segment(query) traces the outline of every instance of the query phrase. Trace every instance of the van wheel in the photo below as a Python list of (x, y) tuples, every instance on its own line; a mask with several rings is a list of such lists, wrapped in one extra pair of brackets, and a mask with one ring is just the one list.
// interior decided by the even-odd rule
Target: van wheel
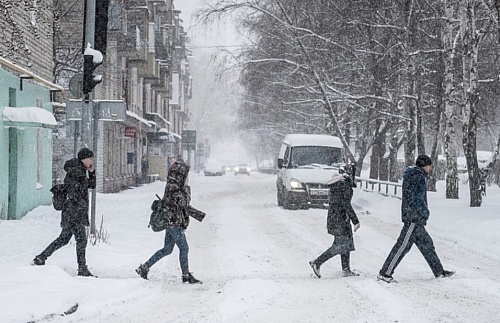
[(285, 191), (283, 199), (283, 208), (288, 210), (293, 209), (292, 204), (290, 199), (287, 195)]

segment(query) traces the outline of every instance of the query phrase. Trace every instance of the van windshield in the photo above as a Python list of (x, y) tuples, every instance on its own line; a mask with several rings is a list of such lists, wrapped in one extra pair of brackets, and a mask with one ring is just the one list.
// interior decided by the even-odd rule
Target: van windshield
[(291, 162), (289, 167), (295, 168), (321, 165), (322, 166), (335, 166), (339, 164), (344, 162), (343, 151), (341, 148), (334, 147), (316, 146), (298, 146), (292, 148), (291, 153)]

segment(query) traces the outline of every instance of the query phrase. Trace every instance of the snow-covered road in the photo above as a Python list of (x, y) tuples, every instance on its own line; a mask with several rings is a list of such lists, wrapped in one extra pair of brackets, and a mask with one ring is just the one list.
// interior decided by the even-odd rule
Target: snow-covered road
[[(443, 193), (429, 193), (431, 216), (428, 227), (445, 268), (458, 271), (455, 276), (447, 279), (435, 279), (416, 247), (409, 253), (395, 272), (398, 283), (388, 284), (376, 280), (376, 275), (400, 231), (400, 200), (356, 190), (353, 202), (362, 226), (355, 234), (356, 251), (351, 254), (351, 268), (360, 273), (359, 277), (342, 278), (339, 258), (334, 258), (321, 267), (323, 278), (317, 280), (307, 262), (326, 250), (333, 238), (326, 233), (326, 210), (284, 210), (276, 205), (275, 176), (253, 173), (249, 176), (204, 177), (192, 174), (190, 180), (193, 193), (192, 205), (208, 214), (202, 224), (193, 220), (187, 232), (190, 249), (190, 269), (197, 278), (203, 281), (202, 285), (181, 284), (177, 250), (151, 268), (148, 282), (138, 277), (133, 270), (162, 245), (163, 233), (153, 233), (147, 226), (150, 204), (156, 194), (162, 194), (164, 183), (158, 182), (116, 194), (98, 195), (98, 218), (104, 215), (104, 227), (109, 234), (109, 242), (87, 247), (89, 269), (100, 278), (75, 277), (76, 265), (74, 243), (57, 251), (43, 267), (31, 267), (26, 264), (59, 234), (59, 214), (50, 207), (37, 208), (22, 220), (0, 222), (0, 242), (2, 249), (0, 268), (0, 322), (48, 321), (55, 322), (499, 322), (500, 296), (500, 242), (497, 234), (500, 222), (496, 213), (500, 204), (500, 190), (491, 190), (483, 208), (470, 209), (466, 198), (455, 201), (444, 200)], [(61, 313), (75, 303), (79, 304), (78, 312), (64, 317), (47, 317), (51, 313)]]

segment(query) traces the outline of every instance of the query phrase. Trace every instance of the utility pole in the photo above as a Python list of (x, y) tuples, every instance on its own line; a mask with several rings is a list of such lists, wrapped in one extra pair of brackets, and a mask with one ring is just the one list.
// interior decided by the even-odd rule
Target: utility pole
[[(83, 89), (81, 121), (81, 147), (89, 147), (92, 141), (92, 147), (95, 162), (97, 162), (98, 152), (98, 133), (99, 105), (93, 102), (93, 96), (92, 92), (97, 84), (102, 83), (102, 75), (94, 75), (95, 69), (103, 63), (103, 54), (106, 50), (108, 14), (108, 9), (110, 0), (98, 0), (97, 5), (95, 0), (85, 0), (84, 27), (83, 52), (84, 60)], [(90, 233), (96, 235), (95, 215), (96, 211), (96, 189), (92, 189)], [(96, 27), (96, 15), (99, 19)], [(98, 37), (96, 37), (96, 30), (97, 28)]]

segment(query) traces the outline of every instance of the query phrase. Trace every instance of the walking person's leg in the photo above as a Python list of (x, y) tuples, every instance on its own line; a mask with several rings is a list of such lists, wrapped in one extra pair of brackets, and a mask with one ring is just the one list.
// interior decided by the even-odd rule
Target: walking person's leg
[(86, 262), (86, 252), (87, 240), (86, 229), (84, 225), (78, 224), (73, 227), (73, 233), (75, 237), (76, 243), (76, 251), (78, 267), (78, 276), (93, 276), (87, 267)]
[(167, 227), (165, 230), (165, 235), (164, 244), (163, 248), (155, 252), (145, 263), (140, 265), (136, 270), (136, 271), (142, 278), (147, 279), (148, 271), (149, 273), (149, 268), (153, 266), (157, 262), (164, 257), (172, 253), (175, 243), (175, 239), (173, 234), (175, 228)]
[(192, 284), (199, 283), (203, 283), (194, 277), (191, 273), (189, 269), (188, 255), (189, 253), (189, 246), (186, 238), (185, 231), (181, 228), (177, 228), (175, 236), (175, 242), (179, 249), (179, 260), (181, 268), (182, 274), (182, 281)]
[(331, 246), (315, 259), (309, 262), (310, 266), (312, 267), (313, 271), (318, 278), (321, 278), (320, 268), (323, 263), (324, 263), (333, 257), (341, 253), (342, 249), (340, 245), (335, 244), (335, 240), (334, 240)]
[(437, 254), (431, 237), (426, 230), (424, 226), (418, 226), (416, 229), (416, 236), (415, 243), (417, 247), (420, 251), (430, 267), (435, 277), (442, 275), (444, 270), (441, 262)]
[(169, 227), (167, 227), (165, 231), (165, 235), (164, 244), (163, 248), (155, 252), (145, 264), (148, 268), (152, 267), (154, 264), (164, 257), (172, 253), (175, 242), (174, 232), (175, 228)]
[(378, 278), (387, 282), (393, 281), (392, 275), (397, 267), (401, 261), (411, 248), (415, 240), (415, 223), (405, 223), (398, 238), (396, 242), (384, 263), (379, 273)]
[(354, 276), (359, 276), (359, 274), (355, 272), (353, 272), (350, 268), (350, 252), (346, 252), (348, 253), (342, 253), (341, 256), (341, 263), (343, 274), (345, 277)]
[(52, 243), (48, 245), (44, 251), (35, 257), (32, 263), (36, 265), (44, 265), (47, 258), (51, 256), (54, 252), (69, 242), (73, 234), (71, 229), (67, 227), (63, 227), (60, 234)]

